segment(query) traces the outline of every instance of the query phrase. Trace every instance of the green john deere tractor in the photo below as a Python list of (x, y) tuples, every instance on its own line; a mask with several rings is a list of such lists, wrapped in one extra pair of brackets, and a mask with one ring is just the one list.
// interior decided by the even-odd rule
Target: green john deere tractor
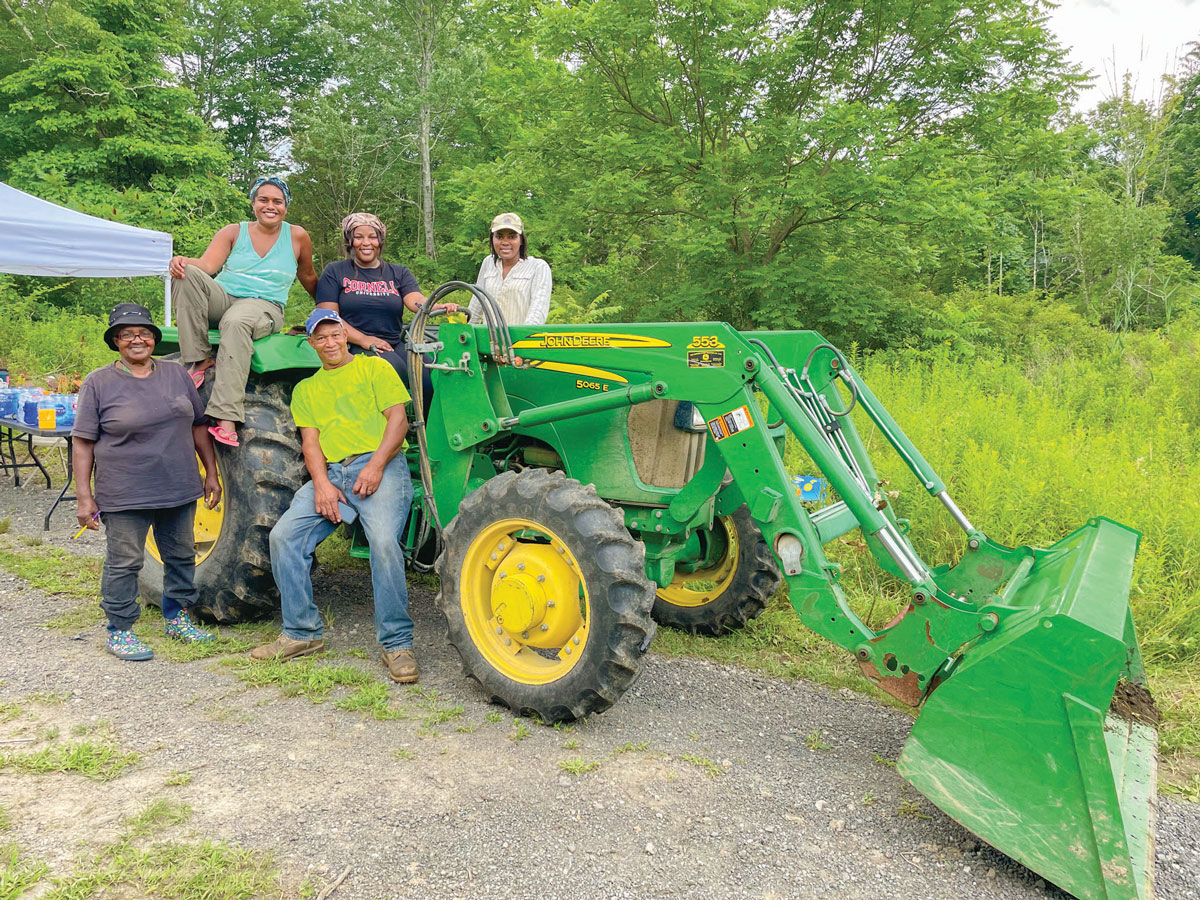
[[(742, 627), (786, 580), (790, 602), (806, 625), (854, 655), (866, 679), (921, 711), (897, 765), (901, 774), (951, 817), (1011, 857), (1084, 900), (1151, 898), (1156, 731), (1128, 598), (1139, 534), (1109, 519), (1095, 518), (1048, 548), (1008, 548), (992, 541), (953, 503), (944, 484), (838, 350), (812, 332), (742, 333), (722, 323), (509, 328), (481, 291), (484, 325), (443, 324), (435, 340), (424, 337), (431, 304), (465, 285), (439, 287), (413, 324), (412, 372), (432, 368), (432, 409), (409, 456), (417, 492), (403, 543), (414, 567), (435, 566), (441, 580), (440, 605), (466, 672), (498, 703), (556, 722), (607, 709), (634, 682), (657, 623), (711, 635)], [(226, 496), (220, 511), (197, 521), (197, 572), (203, 610), (223, 622), (277, 609), (266, 536), (304, 476), (300, 448), (287, 407), (291, 386), (319, 364), (302, 337), (277, 335), (257, 343), (240, 450), (217, 449)], [(916, 553), (886, 496), (849, 414), (857, 405), (962, 529), (967, 549), (955, 566), (930, 566)], [(909, 584), (909, 601), (888, 626), (873, 630), (850, 609), (823, 545), (857, 529), (880, 566)], [(790, 434), (837, 491), (838, 501), (812, 513), (798, 499), (782, 458)], [(151, 561), (146, 570), (147, 595), (156, 599), (162, 571)], [(414, 408), (421, 409), (420, 377), (413, 377)]]

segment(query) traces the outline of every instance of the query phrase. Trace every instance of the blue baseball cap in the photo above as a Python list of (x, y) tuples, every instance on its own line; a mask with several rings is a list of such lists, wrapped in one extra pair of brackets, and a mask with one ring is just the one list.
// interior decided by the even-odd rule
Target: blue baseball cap
[(311, 336), (316, 327), (323, 322), (329, 321), (344, 325), (344, 321), (337, 313), (332, 310), (324, 308), (316, 308), (306, 320), (305, 325), (306, 333)]

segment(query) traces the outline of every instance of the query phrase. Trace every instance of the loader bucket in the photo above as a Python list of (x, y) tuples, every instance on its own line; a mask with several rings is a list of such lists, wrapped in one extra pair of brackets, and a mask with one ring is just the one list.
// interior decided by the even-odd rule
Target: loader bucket
[(1082, 900), (1149, 900), (1153, 895), (1153, 825), (1156, 790), (1157, 719), (1144, 680), (1128, 598), (1138, 534), (1106, 519), (1096, 519), (1042, 553), (1007, 605), (1023, 609), (1007, 616), (998, 632), (967, 650), (928, 696), (897, 766), (902, 775), (942, 810), (991, 845)]

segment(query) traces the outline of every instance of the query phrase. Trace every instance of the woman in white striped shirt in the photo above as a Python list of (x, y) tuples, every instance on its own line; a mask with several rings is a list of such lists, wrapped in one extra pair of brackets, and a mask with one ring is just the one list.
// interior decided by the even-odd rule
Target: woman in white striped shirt
[[(482, 261), (476, 284), (496, 299), (509, 325), (539, 325), (545, 323), (549, 311), (552, 282), (550, 267), (543, 259), (527, 256), (527, 241), (522, 221), (516, 213), (502, 213), (493, 219), (490, 230), (491, 253)], [(478, 301), (472, 298), (468, 309), (471, 322), (482, 322), (482, 311)]]

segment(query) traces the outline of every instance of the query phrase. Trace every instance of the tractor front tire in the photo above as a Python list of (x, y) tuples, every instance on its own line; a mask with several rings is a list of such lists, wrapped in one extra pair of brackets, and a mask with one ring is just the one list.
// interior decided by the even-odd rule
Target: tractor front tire
[(444, 549), (437, 566), (442, 588), (437, 599), (446, 619), (449, 639), (460, 655), (465, 674), (478, 682), (488, 697), (520, 714), (532, 714), (549, 723), (575, 719), (610, 708), (634, 682), (654, 629), (650, 614), (655, 592), (644, 571), (644, 546), (630, 535), (619, 513), (597, 496), (594, 487), (543, 469), (527, 469), (495, 476), (465, 498), (444, 532)]
[[(270, 566), (269, 531), (288, 506), (303, 480), (304, 466), (300, 445), (289, 407), (291, 384), (254, 382), (248, 383), (245, 401), (246, 420), (240, 431), (240, 447), (233, 448), (214, 441), (223, 495), (214, 523), (207, 535), (211, 546), (200, 543), (203, 500), (198, 501), (198, 561), (194, 572), (198, 598), (193, 610), (222, 624), (273, 615), (279, 608), (279, 597)], [(139, 581), (142, 598), (157, 605), (162, 601), (163, 569), (151, 538)], [(201, 396), (206, 402), (210, 387), (207, 382)]]
[(718, 636), (740, 629), (764, 611), (769, 600), (781, 583), (781, 576), (773, 555), (745, 505), (731, 515), (717, 519), (707, 539), (724, 541), (724, 549), (714, 565), (688, 573), (678, 572), (670, 587), (658, 589), (653, 609), (654, 618), (658, 624), (696, 634)]

